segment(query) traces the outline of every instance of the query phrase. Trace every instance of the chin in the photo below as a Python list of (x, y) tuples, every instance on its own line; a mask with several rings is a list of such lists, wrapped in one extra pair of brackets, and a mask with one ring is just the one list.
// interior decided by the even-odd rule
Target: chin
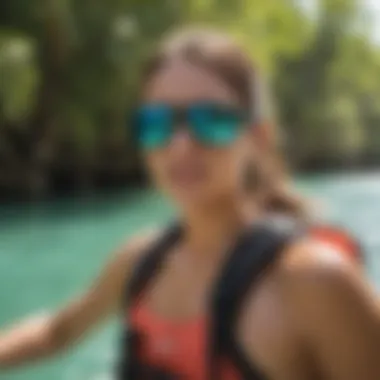
[(208, 203), (204, 196), (196, 194), (185, 194), (181, 193), (183, 194), (177, 194), (173, 197), (178, 205), (179, 204), (181, 207), (186, 208), (197, 207), (206, 205)]
[(203, 192), (191, 191), (182, 191), (179, 193), (173, 194), (173, 198), (180, 207), (181, 208), (186, 210), (205, 209), (213, 207), (219, 203), (218, 201), (219, 197), (214, 194), (207, 194)]
[(177, 184), (168, 188), (167, 187), (169, 197), (183, 209), (206, 208), (213, 207), (224, 202), (227, 197), (231, 196), (229, 189), (225, 191), (220, 186), (216, 186), (215, 183), (208, 181), (200, 181), (196, 182), (183, 184)]

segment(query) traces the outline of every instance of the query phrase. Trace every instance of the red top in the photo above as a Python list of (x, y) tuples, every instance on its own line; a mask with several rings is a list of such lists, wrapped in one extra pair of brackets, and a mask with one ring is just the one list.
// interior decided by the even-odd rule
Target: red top
[[(151, 366), (172, 374), (174, 378), (183, 378), (187, 380), (208, 380), (208, 357), (207, 353), (209, 332), (207, 318), (199, 318), (181, 322), (175, 322), (161, 318), (150, 311), (144, 304), (143, 297), (138, 304), (133, 307), (130, 317), (130, 323), (136, 330), (143, 333), (144, 337), (140, 352), (137, 354), (143, 363), (147, 363)], [(224, 363), (221, 380), (240, 380), (240, 377), (231, 364)]]

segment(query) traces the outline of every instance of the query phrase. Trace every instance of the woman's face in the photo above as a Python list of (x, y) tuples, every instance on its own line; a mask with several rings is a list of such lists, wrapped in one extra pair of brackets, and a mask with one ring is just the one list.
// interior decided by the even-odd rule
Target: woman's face
[[(161, 113), (175, 110), (176, 114), (184, 115), (176, 120), (174, 132), (165, 144), (144, 150), (146, 164), (150, 174), (156, 185), (181, 206), (186, 207), (201, 207), (233, 197), (240, 192), (248, 154), (253, 145), (247, 137), (249, 129), (247, 124), (248, 120), (243, 118), (237, 124), (235, 119), (236, 129), (232, 139), (228, 124), (231, 120), (223, 116), (220, 124), (221, 138), (227, 138), (223, 144), (204, 144), (197, 139), (194, 130), (189, 127), (191, 120), (201, 120), (201, 133), (210, 133), (212, 126), (215, 130), (215, 124), (207, 123), (207, 117), (202, 119), (202, 112), (206, 109), (209, 114), (211, 108), (226, 110), (242, 110), (237, 94), (220, 78), (207, 70), (184, 61), (176, 61), (164, 67), (151, 77), (145, 88), (143, 103), (143, 107), (157, 107), (156, 112)], [(189, 113), (194, 115), (189, 119)], [(227, 125), (227, 130), (222, 129)]]

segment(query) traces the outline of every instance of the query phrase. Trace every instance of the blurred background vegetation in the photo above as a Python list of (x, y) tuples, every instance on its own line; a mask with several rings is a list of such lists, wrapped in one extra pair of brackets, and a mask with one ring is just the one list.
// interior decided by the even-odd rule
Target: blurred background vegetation
[(136, 99), (141, 64), (160, 36), (173, 27), (196, 23), (219, 26), (237, 36), (264, 69), (272, 83), (278, 118), (286, 133), (288, 155), (295, 168), (301, 170), (368, 167), (380, 164), (380, 46), (371, 40), (370, 17), (361, 0), (319, 0), (314, 8), (307, 11), (300, 0), (159, 0), (10, 0), (0, 2), (0, 195), (2, 199), (38, 197), (74, 190), (86, 191), (129, 184), (141, 177), (139, 161), (128, 131), (128, 114)]

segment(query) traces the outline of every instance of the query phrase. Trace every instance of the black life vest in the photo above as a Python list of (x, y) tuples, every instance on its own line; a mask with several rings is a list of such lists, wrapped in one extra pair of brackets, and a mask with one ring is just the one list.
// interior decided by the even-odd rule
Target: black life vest
[[(242, 379), (259, 380), (264, 380), (266, 376), (249, 363), (236, 340), (234, 328), (236, 320), (247, 292), (259, 278), (274, 262), (287, 245), (303, 233), (304, 229), (293, 220), (281, 218), (279, 219), (269, 219), (264, 222), (250, 227), (243, 233), (230, 253), (227, 261), (215, 286), (212, 301), (212, 321), (209, 333), (209, 380), (216, 380), (220, 378), (220, 360), (226, 358), (231, 361), (240, 374)], [(178, 225), (174, 225), (165, 232), (159, 240), (143, 257), (139, 263), (126, 290), (126, 306), (133, 305), (135, 300), (143, 291), (162, 265), (168, 251), (181, 238), (181, 229)], [(117, 380), (140, 380), (177, 379), (176, 375), (170, 375), (148, 367), (140, 363), (138, 355), (139, 335), (131, 329), (126, 328), (123, 334), (122, 354), (118, 369)]]

